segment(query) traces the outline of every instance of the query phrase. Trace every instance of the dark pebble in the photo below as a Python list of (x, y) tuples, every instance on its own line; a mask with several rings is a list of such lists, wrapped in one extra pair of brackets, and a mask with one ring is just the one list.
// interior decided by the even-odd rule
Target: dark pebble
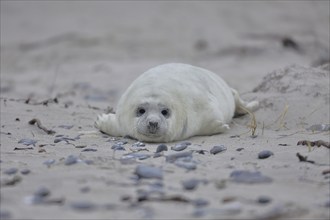
[(271, 202), (272, 200), (270, 197), (266, 196), (260, 196), (257, 198), (257, 202), (260, 204), (266, 204)]
[(81, 201), (79, 202), (74, 202), (70, 204), (71, 208), (79, 211), (91, 211), (95, 209), (96, 209), (96, 205), (90, 202), (86, 201)]
[(159, 153), (163, 151), (167, 151), (168, 149), (167, 145), (163, 144), (162, 144), (158, 145), (158, 146), (156, 150), (156, 153)]
[(86, 187), (83, 187), (79, 190), (83, 193), (85, 193), (90, 192), (91, 188), (88, 186), (84, 186)]
[(163, 177), (162, 169), (160, 168), (155, 167), (142, 164), (136, 167), (135, 174), (140, 178), (151, 178), (162, 179)]
[(81, 151), (83, 152), (96, 152), (97, 150), (98, 149), (90, 148), (86, 148)]
[(243, 148), (237, 148), (236, 151), (240, 151), (239, 152), (245, 149)]
[(45, 187), (39, 187), (41, 188), (37, 189), (38, 190), (34, 192), (34, 196), (42, 198), (47, 196), (50, 195), (50, 190)]
[(191, 179), (183, 181), (182, 180), (182, 184), (184, 188), (184, 189), (189, 190), (194, 190), (198, 185), (200, 181), (196, 179)]
[(121, 150), (125, 151), (125, 149), (122, 145), (116, 144), (114, 144), (111, 148), (111, 149), (116, 150)]
[(35, 140), (24, 138), (25, 139), (21, 139), (21, 140), (17, 142), (19, 143), (27, 146), (31, 145), (36, 146), (34, 145), (38, 142)]
[(236, 171), (232, 171), (230, 175), (230, 179), (234, 182), (241, 183), (246, 183), (250, 184), (259, 183), (268, 183), (272, 182), (272, 178), (265, 176), (264, 176), (259, 172), (253, 172), (245, 170), (234, 170)]
[(16, 174), (18, 171), (18, 169), (16, 168), (8, 168), (10, 169), (6, 169), (4, 172), (5, 174), (10, 175)]
[(64, 160), (65, 165), (72, 165), (78, 162), (79, 158), (73, 155), (69, 155), (65, 160), (65, 162)]
[(258, 158), (261, 159), (265, 159), (273, 155), (274, 155), (272, 151), (266, 150), (264, 150), (258, 153)]
[(21, 170), (21, 174), (26, 175), (30, 173), (31, 171), (28, 169), (26, 168)]
[(223, 145), (219, 145), (221, 146), (214, 146), (210, 151), (210, 153), (215, 155), (216, 154), (226, 151), (228, 149)]

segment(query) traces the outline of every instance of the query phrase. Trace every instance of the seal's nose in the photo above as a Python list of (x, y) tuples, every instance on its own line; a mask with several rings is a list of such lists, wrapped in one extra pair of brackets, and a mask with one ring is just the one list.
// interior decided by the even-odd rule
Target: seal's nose
[(149, 124), (150, 127), (153, 128), (157, 128), (158, 126), (158, 122), (154, 122), (150, 121)]

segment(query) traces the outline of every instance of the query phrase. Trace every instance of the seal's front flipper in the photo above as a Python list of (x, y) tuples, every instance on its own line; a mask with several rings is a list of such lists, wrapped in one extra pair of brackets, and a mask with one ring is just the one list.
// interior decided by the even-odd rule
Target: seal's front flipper
[(244, 115), (248, 113), (248, 111), (252, 112), (256, 111), (259, 107), (259, 102), (257, 101), (246, 102), (240, 98), (240, 97), (237, 91), (233, 89), (232, 88), (232, 92), (234, 96), (235, 102), (235, 116), (237, 116)]

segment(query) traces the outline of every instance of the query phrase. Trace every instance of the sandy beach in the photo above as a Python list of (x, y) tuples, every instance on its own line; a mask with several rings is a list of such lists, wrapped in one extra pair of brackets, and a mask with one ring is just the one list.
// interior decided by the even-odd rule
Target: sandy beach
[[(0, 164), (0, 219), (330, 219), (330, 130), (329, 1), (178, 1), (138, 1), (1, 1), (1, 72), (0, 101), (1, 105)], [(165, 143), (144, 143), (124, 137), (111, 137), (96, 130), (94, 125), (97, 115), (115, 109), (121, 95), (140, 74), (157, 65), (171, 62), (186, 63), (205, 68), (219, 75), (246, 100), (259, 100), (260, 108), (253, 114), (232, 119), (230, 131), (218, 135), (193, 137), (184, 141), (190, 143), (183, 151), (176, 151), (172, 148), (183, 142)], [(218, 154), (213, 151), (214, 146), (220, 146)]]

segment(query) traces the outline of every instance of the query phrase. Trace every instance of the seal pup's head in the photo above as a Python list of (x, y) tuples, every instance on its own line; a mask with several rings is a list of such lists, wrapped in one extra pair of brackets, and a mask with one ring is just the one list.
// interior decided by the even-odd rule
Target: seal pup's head
[(128, 131), (128, 135), (141, 141), (152, 142), (169, 142), (176, 138), (177, 135), (182, 135), (183, 130), (186, 125), (183, 123), (187, 120), (183, 118), (185, 114), (180, 103), (173, 101), (173, 97), (169, 97), (163, 94), (159, 94), (145, 95), (135, 94), (135, 99), (123, 104), (127, 107), (119, 112), (123, 113), (119, 118), (126, 121), (121, 121), (120, 124), (125, 125), (130, 125), (130, 127), (124, 130)]

